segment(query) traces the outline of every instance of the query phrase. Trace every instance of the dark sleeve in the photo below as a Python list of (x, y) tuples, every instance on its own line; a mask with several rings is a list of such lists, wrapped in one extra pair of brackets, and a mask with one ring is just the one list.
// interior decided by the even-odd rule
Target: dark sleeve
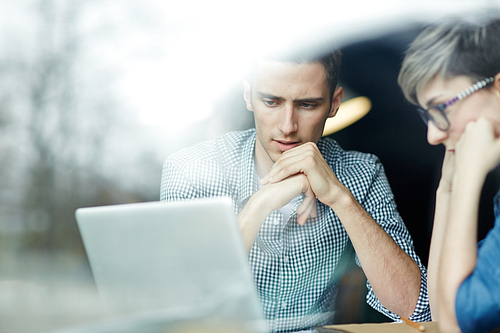
[(460, 286), (457, 292), (455, 305), (457, 318), (460, 328), (463, 333), (474, 332), (489, 332), (494, 329), (500, 327), (500, 224), (498, 220), (495, 226), (481, 243), (478, 253), (476, 267), (470, 276), (469, 275)]

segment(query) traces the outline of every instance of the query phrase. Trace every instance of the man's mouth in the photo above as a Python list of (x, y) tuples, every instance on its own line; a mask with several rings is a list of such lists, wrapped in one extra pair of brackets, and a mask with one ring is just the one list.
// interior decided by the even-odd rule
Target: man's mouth
[(280, 150), (283, 152), (291, 149), (296, 147), (300, 145), (300, 142), (298, 141), (288, 141), (278, 140), (274, 140), (275, 143), (279, 150)]

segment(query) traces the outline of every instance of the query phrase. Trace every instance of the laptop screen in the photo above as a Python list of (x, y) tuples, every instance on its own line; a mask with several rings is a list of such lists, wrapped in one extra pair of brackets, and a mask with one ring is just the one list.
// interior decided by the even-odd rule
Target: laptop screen
[(84, 208), (78, 209), (75, 214), (99, 294), (109, 303), (124, 313), (132, 313), (161, 310), (179, 317), (194, 318), (208, 318), (257, 325), (261, 332), (265, 322), (234, 213), (231, 199), (223, 197), (201, 199), (172, 202), (152, 202)]

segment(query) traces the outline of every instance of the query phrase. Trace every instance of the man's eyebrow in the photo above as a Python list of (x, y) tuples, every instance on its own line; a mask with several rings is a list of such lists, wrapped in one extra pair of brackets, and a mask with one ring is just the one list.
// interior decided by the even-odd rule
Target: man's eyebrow
[(284, 98), (280, 97), (270, 94), (263, 92), (257, 92), (257, 96), (258, 94), (260, 98), (266, 98), (276, 100), (284, 100)]
[(323, 102), (325, 99), (322, 97), (318, 97), (316, 98), (307, 98), (294, 100), (294, 102), (301, 102), (308, 103)]
[[(310, 97), (312, 98), (307, 98), (294, 100), (294, 102), (312, 103), (325, 101), (323, 97)], [(257, 92), (258, 96), (262, 98), (266, 98), (276, 100), (284, 100), (284, 98), (283, 97), (279, 97), (268, 93), (262, 92)]]

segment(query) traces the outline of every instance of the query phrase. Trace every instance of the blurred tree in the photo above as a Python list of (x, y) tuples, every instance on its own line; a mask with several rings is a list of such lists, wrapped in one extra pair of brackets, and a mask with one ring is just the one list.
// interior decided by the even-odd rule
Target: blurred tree
[[(120, 140), (120, 136), (140, 136), (126, 116), (111, 91), (112, 77), (88, 77), (88, 59), (84, 59), (83, 47), (89, 47), (87, 37), (82, 30), (80, 19), (85, 7), (92, 1), (34, 0), (24, 3), (23, 15), (27, 15), (32, 24), (24, 30), (11, 35), (0, 58), (0, 86), (0, 127), (6, 130), (1, 132), (0, 177), (0, 195), (6, 199), (0, 202), (0, 238), (3, 249), (11, 244), (18, 250), (29, 249), (75, 251), (82, 253), (83, 248), (74, 218), (74, 209), (84, 206), (121, 203), (151, 199), (141, 195), (140, 191), (120, 188), (103, 170), (117, 165), (109, 162), (108, 156), (110, 141)], [(157, 181), (159, 185), (160, 162), (150, 158), (143, 163), (131, 153), (128, 169), (136, 171), (158, 169)], [(9, 243), (4, 240), (13, 238), (17, 241)]]
[[(57, 3), (51, 0), (43, 0), (38, 3), (38, 17), (36, 28), (38, 35), (35, 42), (35, 52), (31, 64), (27, 64), (28, 73), (27, 78), (29, 137), (34, 152), (34, 160), (29, 170), (30, 180), (25, 202), (25, 210), (28, 214), (28, 228), (35, 232), (30, 239), (30, 245), (37, 247), (48, 248), (60, 245), (58, 239), (75, 239), (68, 228), (67, 219), (61, 216), (58, 205), (72, 205), (76, 182), (70, 177), (64, 185), (71, 189), (66, 192), (71, 195), (61, 202), (60, 184), (56, 184), (63, 167), (70, 173), (76, 167), (71, 163), (65, 163), (63, 155), (65, 151), (74, 141), (72, 137), (77, 129), (75, 125), (75, 91), (74, 66), (77, 53), (78, 38), (74, 30), (76, 9), (78, 2)], [(46, 231), (46, 237), (36, 237), (37, 231)]]

